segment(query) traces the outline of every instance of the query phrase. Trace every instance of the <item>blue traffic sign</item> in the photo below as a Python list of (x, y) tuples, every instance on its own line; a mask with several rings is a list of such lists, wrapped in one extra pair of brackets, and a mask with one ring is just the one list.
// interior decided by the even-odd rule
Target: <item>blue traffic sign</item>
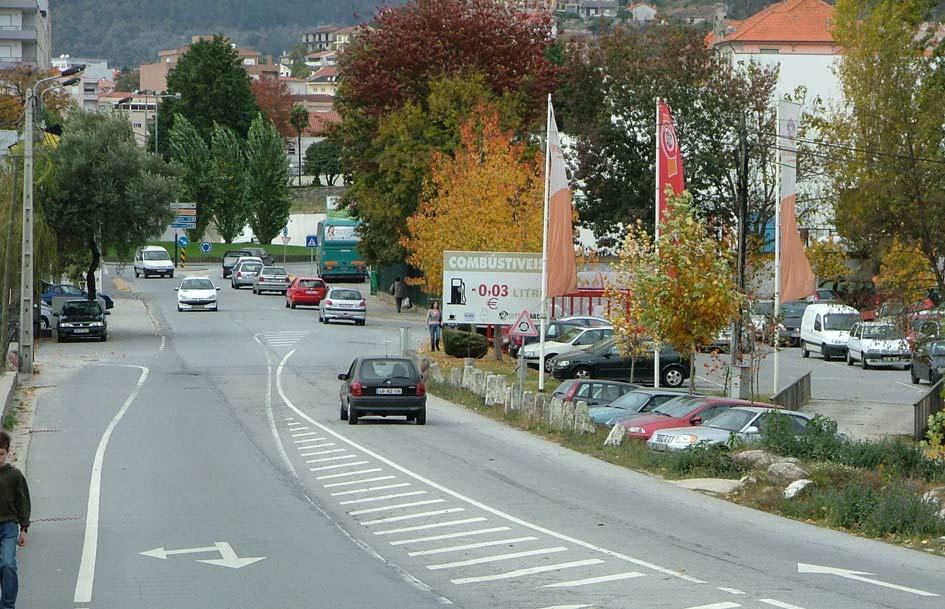
[(188, 237), (185, 235), (181, 235), (180, 237), (179, 235), (177, 242), (180, 247), (186, 247), (190, 244)]
[(317, 248), (319, 244), (317, 235), (307, 235), (305, 241), (306, 247), (313, 248)]
[(282, 230), (282, 235), (283, 237), (287, 237), (289, 235), (289, 231), (288, 226), (284, 226)]
[(211, 243), (207, 241), (203, 241), (200, 245), (200, 249), (202, 253), (206, 254), (210, 253), (212, 249), (212, 245)]

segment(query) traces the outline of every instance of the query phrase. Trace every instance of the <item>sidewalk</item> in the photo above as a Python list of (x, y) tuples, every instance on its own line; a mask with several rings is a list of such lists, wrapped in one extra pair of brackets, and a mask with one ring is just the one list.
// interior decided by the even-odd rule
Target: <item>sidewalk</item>
[(838, 422), (838, 431), (856, 439), (871, 439), (891, 435), (902, 435), (911, 437), (913, 430), (913, 405), (878, 402), (813, 399), (801, 408), (801, 412), (823, 415)]

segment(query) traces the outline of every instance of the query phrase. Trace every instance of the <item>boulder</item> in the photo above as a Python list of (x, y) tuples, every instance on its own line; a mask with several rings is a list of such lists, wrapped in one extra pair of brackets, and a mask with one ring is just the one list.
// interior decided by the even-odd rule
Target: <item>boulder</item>
[(938, 514), (940, 518), (945, 518), (945, 487), (936, 487), (928, 490), (923, 496), (923, 501), (939, 509)]
[(794, 481), (787, 486), (783, 493), (784, 499), (792, 499), (804, 493), (807, 488), (814, 484), (812, 480), (803, 478)]
[(736, 453), (732, 456), (732, 460), (738, 465), (747, 469), (764, 468), (768, 467), (771, 463), (775, 462), (776, 458), (768, 452), (764, 450), (747, 450)]
[(793, 463), (782, 461), (770, 464), (767, 470), (768, 477), (773, 481), (777, 483), (787, 483), (806, 478), (810, 474)]

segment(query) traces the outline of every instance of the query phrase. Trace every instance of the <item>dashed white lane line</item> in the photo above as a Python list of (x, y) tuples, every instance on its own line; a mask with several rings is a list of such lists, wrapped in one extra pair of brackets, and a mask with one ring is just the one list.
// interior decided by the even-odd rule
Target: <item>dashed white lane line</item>
[(521, 537), (517, 538), (512, 538), (504, 539), (446, 547), (409, 552), (407, 556), (422, 556), (439, 554), (488, 547), (503, 545), (511, 545), (518, 543), (539, 540), (535, 537)]
[(427, 494), (427, 491), (421, 490), (417, 491), (414, 491), (391, 494), (373, 497), (366, 497), (348, 500), (339, 502), (339, 505), (348, 505), (375, 502), (405, 497), (423, 495)]
[[(298, 446), (296, 447), (298, 451), (317, 449), (335, 446), (335, 443), (324, 443), (320, 444), (309, 444)], [(310, 456), (316, 453), (302, 453), (301, 456)]]
[(438, 498), (437, 499), (433, 499), (403, 503), (386, 506), (382, 506), (350, 511), (349, 514), (353, 516), (394, 510), (420, 506), (445, 503), (446, 499)]
[(725, 587), (719, 587), (718, 590), (726, 592), (735, 595), (743, 595), (747, 594), (745, 592), (738, 589)]
[(307, 453), (300, 455), (303, 457), (322, 455), (342, 452), (346, 452), (346, 449), (329, 449), (331, 450), (326, 450)]
[[(346, 486), (369, 483), (371, 482), (389, 480), (395, 479), (396, 477), (392, 475), (386, 475), (384, 476), (380, 476), (359, 480), (331, 483), (323, 485), (324, 488), (332, 488), (342, 486)], [(381, 471), (379, 469), (374, 471)]]
[[(291, 434), (291, 437), (296, 438), (308, 436), (317, 436), (317, 435), (322, 432), (307, 432), (303, 433), (299, 433)], [(323, 439), (325, 438), (320, 438)]]
[(310, 428), (307, 426), (298, 426), (300, 427), (289, 428), (289, 432), (295, 432), (304, 431)]
[(512, 579), (529, 575), (580, 567), (602, 564), (606, 561), (599, 559), (586, 559), (584, 560), (520, 569), (503, 573), (481, 576), (461, 578), (450, 580), (450, 582), (458, 585), (508, 579)]
[[(296, 440), (292, 441), (296, 444), (303, 444), (313, 442), (318, 442), (323, 440), (326, 438), (308, 438), (306, 439)], [(300, 448), (310, 448), (313, 446), (307, 446), (305, 447), (297, 447)]]
[(353, 472), (347, 472), (317, 476), (316, 480), (330, 479), (364, 474), (378, 472), (383, 470), (380, 468), (370, 468), (368, 469), (355, 471)]
[(706, 605), (702, 605), (688, 608), (689, 609), (735, 609), (741, 607), (739, 604), (731, 602), (720, 602)]
[[(390, 542), (390, 545), (394, 546), (450, 539), (460, 538), (493, 533), (510, 531), (512, 528), (505, 526), (468, 531), (463, 531), (452, 533), (416, 538), (394, 541)], [(453, 524), (461, 523), (465, 524), (471, 521), (484, 521), (484, 517), (479, 519), (472, 519), (454, 522)], [(374, 534), (382, 534), (382, 532), (377, 532)]]
[(636, 572), (627, 572), (618, 574), (608, 575), (576, 580), (555, 583), (542, 586), (542, 588), (554, 588), (577, 587), (594, 584), (636, 578), (646, 576), (642, 573)]
[(528, 557), (564, 552), (569, 549), (565, 547), (559, 546), (558, 547), (546, 548), (496, 555), (481, 557), (454, 562), (429, 565), (426, 568), (430, 570), (439, 570), (457, 568), (476, 565)]
[(329, 465), (309, 468), (312, 472), (331, 470), (354, 466), (366, 465), (371, 464), (367, 461), (355, 461), (349, 463)]
[(804, 609), (798, 606), (780, 601), (773, 599), (759, 599), (759, 602), (782, 609)]
[(425, 512), (385, 518), (362, 522), (361, 524), (365, 526), (371, 526), (377, 524), (382, 524), (392, 522), (399, 522), (401, 521), (453, 513), (464, 512), (466, 508), (449, 508), (445, 509)]
[[(374, 535), (387, 535), (439, 528), (486, 521), (485, 517), (474, 517), (465, 519), (421, 525), (385, 530), (375, 531)], [(395, 545), (412, 542), (417, 540), (406, 540), (397, 542), (391, 542), (391, 545)], [(504, 530), (510, 530), (507, 526)]]
[(383, 485), (342, 491), (331, 493), (331, 496), (344, 496), (391, 489), (411, 486), (411, 483), (396, 483), (394, 484)]
[(350, 455), (345, 455), (329, 457), (324, 457), (313, 459), (306, 460), (306, 464), (340, 461), (359, 458), (359, 455), (348, 454)]

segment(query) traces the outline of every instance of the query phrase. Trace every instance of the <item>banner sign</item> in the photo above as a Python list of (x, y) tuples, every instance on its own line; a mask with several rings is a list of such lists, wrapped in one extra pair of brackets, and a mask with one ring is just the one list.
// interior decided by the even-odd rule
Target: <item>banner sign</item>
[(511, 325), (522, 311), (529, 311), (532, 319), (537, 319), (540, 312), (541, 286), (541, 254), (535, 253), (445, 251), (443, 265), (443, 319), (446, 324), (484, 324)]

